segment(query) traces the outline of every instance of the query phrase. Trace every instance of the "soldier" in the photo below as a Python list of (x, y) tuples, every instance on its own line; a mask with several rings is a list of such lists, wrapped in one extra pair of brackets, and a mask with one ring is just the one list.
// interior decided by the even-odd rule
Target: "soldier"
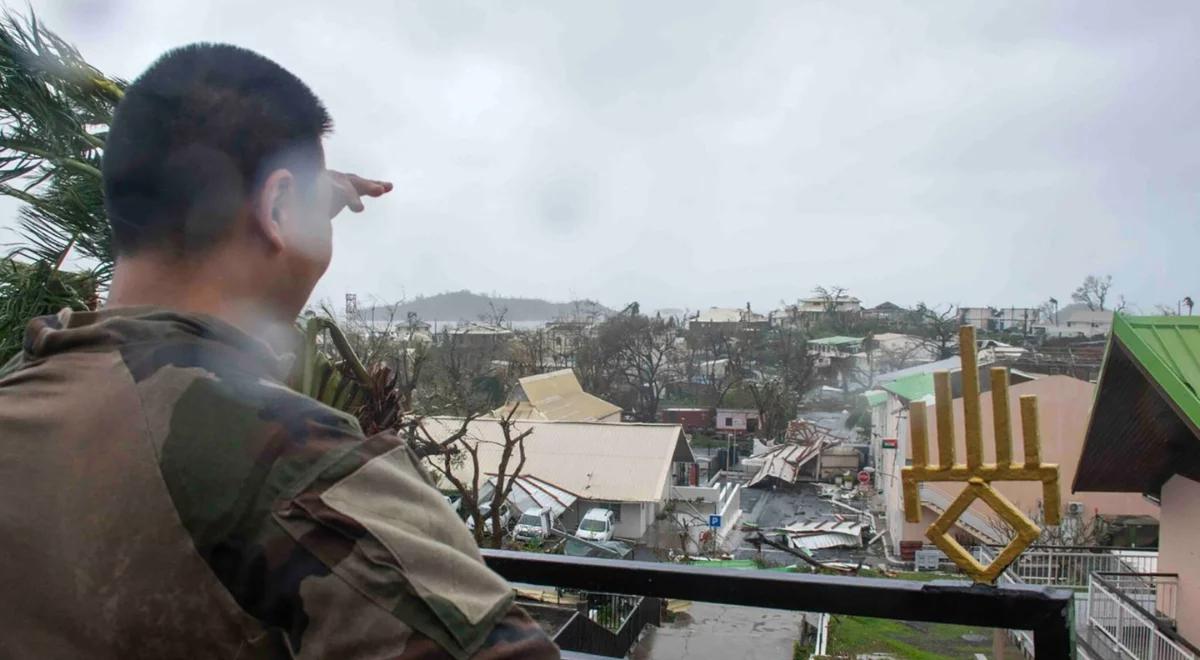
[(102, 166), (105, 198), (117, 259), (105, 310), (63, 313), (30, 321), (22, 351), (0, 373), (0, 658), (276, 658), (557, 658), (557, 648), (514, 602), (513, 588), (484, 565), (470, 535), (435, 489), (406, 446), (391, 434), (365, 438), (353, 418), (284, 387), (287, 358), (278, 348), (331, 259), (331, 218), (345, 207), (361, 212), (363, 198), (384, 195), (392, 184), (326, 170), (321, 142), (331, 123), (321, 103), (300, 80), (267, 58), (229, 45), (192, 45), (165, 54), (128, 88), (112, 122)]

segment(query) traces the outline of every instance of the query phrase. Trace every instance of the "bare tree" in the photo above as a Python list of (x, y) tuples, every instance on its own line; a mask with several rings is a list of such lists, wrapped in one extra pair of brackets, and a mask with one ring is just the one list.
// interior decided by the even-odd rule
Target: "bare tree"
[(1164, 316), (1174, 316), (1178, 315), (1177, 309), (1173, 308), (1168, 305), (1164, 304), (1156, 304), (1155, 309), (1157, 315)]
[(814, 287), (813, 292), (820, 300), (826, 314), (833, 314), (839, 311), (839, 304), (845, 297), (847, 289), (841, 286), (834, 285), (829, 287), (821, 286)]
[(578, 362), (580, 374), (585, 381), (598, 380), (594, 393), (618, 394), (622, 388), (632, 392), (632, 400), (640, 419), (652, 422), (657, 412), (658, 403), (667, 385), (677, 374), (676, 340), (679, 334), (674, 319), (651, 318), (640, 314), (636, 302), (620, 313), (598, 325), (593, 344), (581, 353)]
[(793, 417), (804, 394), (812, 384), (814, 377), (813, 363), (808, 353), (807, 344), (803, 335), (796, 331), (784, 329), (774, 329), (763, 336), (761, 344), (755, 346), (752, 363), (753, 374), (746, 381), (745, 388), (750, 393), (759, 416), (760, 428), (764, 436), (771, 438), (780, 437), (786, 429), (787, 423)]
[(488, 302), (489, 311), (478, 315), (478, 320), (489, 325), (501, 327), (509, 310), (506, 306), (497, 306), (494, 300), (489, 299)]
[[(1053, 526), (1046, 524), (1044, 511), (1039, 503), (1036, 509), (1029, 512), (1029, 517), (1040, 530), (1039, 536), (1034, 543), (1038, 545), (1063, 546), (1077, 546), (1088, 547), (1101, 545), (1106, 527), (1103, 520), (1096, 511), (1089, 519), (1084, 512), (1074, 512), (1064, 505), (1060, 515), (1060, 524)], [(1016, 533), (1014, 528), (1006, 521), (995, 515), (986, 515), (986, 521), (996, 537), (1005, 540), (1013, 538)], [(1063, 564), (1072, 564), (1067, 561)]]
[[(479, 416), (469, 416), (461, 419), (456, 429), (444, 439), (435, 439), (420, 419), (413, 419), (405, 427), (406, 438), (419, 454), (429, 457), (428, 463), (439, 480), (444, 479), (458, 491), (461, 497), (461, 506), (471, 520), (476, 543), (494, 548), (501, 548), (507, 531), (501, 520), (501, 512), (524, 468), (527, 458), (525, 440), (534, 430), (532, 425), (520, 430), (514, 420), (517, 406), (513, 405), (504, 416), (495, 421), (500, 427), (502, 440), (495, 441), (472, 437), (469, 430)], [(489, 445), (500, 447), (500, 457), (494, 474), (484, 475), (480, 463), (480, 448)], [(489, 477), (495, 481), (488, 497), (482, 497), (482, 486), (488, 481), (483, 477)], [(469, 468), (461, 475), (458, 470), (465, 465)], [(483, 509), (490, 509), (485, 519)]]
[(821, 286), (814, 287), (813, 292), (820, 301), (824, 312), (824, 319), (830, 327), (838, 331), (844, 331), (847, 325), (847, 314), (841, 310), (841, 304), (846, 298), (847, 288), (840, 286), (834, 285), (829, 287)]
[(1111, 274), (1100, 277), (1093, 275), (1088, 275), (1083, 282), (1071, 295), (1073, 301), (1084, 304), (1092, 311), (1105, 311), (1105, 305), (1112, 282)]
[(702, 381), (705, 404), (714, 407), (720, 407), (731, 390), (741, 384), (746, 377), (745, 353), (749, 340), (735, 337), (721, 331), (704, 333), (702, 346), (697, 350), (691, 351), (689, 369), (695, 371)]
[(921, 337), (925, 344), (937, 352), (937, 359), (945, 359), (954, 356), (957, 343), (959, 323), (952, 306), (948, 304), (944, 310), (928, 306), (924, 302), (920, 302), (911, 314), (912, 320), (910, 324), (911, 330), (914, 335)]
[(522, 330), (515, 333), (515, 352), (510, 362), (514, 377), (519, 377), (542, 373), (552, 361), (552, 349), (549, 338), (545, 329), (539, 328), (528, 330)]

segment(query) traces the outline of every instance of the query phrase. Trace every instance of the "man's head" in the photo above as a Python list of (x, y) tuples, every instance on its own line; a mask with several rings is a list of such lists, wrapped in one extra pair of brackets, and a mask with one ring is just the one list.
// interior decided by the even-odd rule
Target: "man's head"
[(118, 261), (145, 258), (179, 265), (182, 274), (200, 263), (214, 262), (227, 283), (239, 283), (277, 315), (297, 314), (330, 260), (332, 189), (327, 178), (321, 141), (332, 123), (322, 103), (303, 82), (277, 64), (253, 52), (228, 45), (196, 44), (168, 52), (129, 86), (114, 115), (103, 158), (104, 194)]

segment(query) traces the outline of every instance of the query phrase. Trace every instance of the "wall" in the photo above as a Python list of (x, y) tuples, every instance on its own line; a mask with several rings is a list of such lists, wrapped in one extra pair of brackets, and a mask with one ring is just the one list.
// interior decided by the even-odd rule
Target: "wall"
[[(648, 524), (647, 508), (653, 506), (648, 503), (634, 503), (626, 502), (621, 504), (620, 521), (615, 524), (615, 536), (627, 539), (638, 540), (645, 534)], [(649, 518), (653, 517), (651, 513)]]
[[(1010, 406), (1013, 441), (1012, 457), (1017, 463), (1023, 460), (1023, 443), (1018, 400), (1021, 395), (1032, 394), (1038, 397), (1043, 462), (1059, 464), (1060, 499), (1064, 507), (1071, 501), (1083, 502), (1087, 518), (1097, 512), (1109, 514), (1143, 514), (1158, 518), (1159, 509), (1135, 493), (1070, 493), (1070, 485), (1074, 479), (1094, 395), (1094, 385), (1066, 376), (1048, 376), (1012, 386), (1010, 390)], [(1026, 514), (1037, 509), (1041, 500), (1041, 482), (997, 482), (994, 486)], [(991, 392), (984, 392), (980, 399), (984, 463), (995, 462)], [(954, 416), (957, 463), (965, 462), (965, 441), (962, 398), (954, 400)], [(928, 454), (935, 461), (937, 456), (936, 425), (933, 405), (927, 407), (929, 435)], [(897, 497), (889, 499), (888, 512), (889, 528), (894, 530), (892, 517), (903, 517), (902, 504)], [(930, 484), (952, 498), (961, 491), (964, 485), (955, 483)], [(901, 531), (904, 538), (895, 540), (923, 540), (923, 529), (916, 534), (917, 525), (912, 525)], [(903, 457), (911, 457), (906, 419), (901, 426)], [(993, 515), (986, 506), (977, 501), (970, 509), (983, 516)], [(899, 486), (899, 466), (894, 466), (895, 482)]]
[(1176, 474), (1163, 486), (1161, 496), (1158, 571), (1179, 574), (1177, 593), (1176, 613), (1179, 633), (1194, 644), (1200, 643), (1200, 525), (1196, 522), (1200, 509), (1200, 483)]
[(732, 431), (739, 432), (746, 431), (748, 415), (746, 411), (716, 409), (715, 428), (719, 431)]
[[(696, 516), (705, 521), (710, 514), (718, 514), (722, 516), (722, 525), (716, 532), (716, 545), (721, 550), (737, 526), (741, 516), (740, 494), (742, 486), (738, 484), (728, 483), (723, 485), (704, 487), (676, 487), (672, 489), (671, 497), (674, 502), (676, 520), (685, 520), (694, 544), (689, 550), (693, 551), (700, 546), (700, 535), (710, 529), (696, 522)], [(677, 529), (681, 529), (685, 526), (677, 522)], [(672, 538), (671, 542), (675, 545), (676, 539)]]
[(890, 393), (884, 411), (881, 435), (897, 439), (897, 449), (886, 449), (880, 448), (878, 452), (876, 486), (880, 493), (890, 542), (895, 553), (899, 553), (899, 544), (904, 538), (903, 506), (900, 485), (901, 469), (906, 463), (905, 459), (909, 454), (909, 429), (906, 406), (896, 395)]
[(818, 478), (823, 480), (842, 475), (849, 472), (852, 480), (861, 468), (861, 454), (856, 450), (842, 446), (836, 446), (823, 451), (819, 458), (820, 471)]
[[(645, 535), (648, 526), (654, 517), (654, 503), (625, 502), (619, 503), (581, 500), (577, 503), (579, 520), (592, 508), (610, 508), (618, 505), (620, 509), (619, 519), (614, 524), (614, 536), (624, 539), (638, 541)], [(574, 527), (568, 528), (573, 532), (578, 526), (578, 519)]]

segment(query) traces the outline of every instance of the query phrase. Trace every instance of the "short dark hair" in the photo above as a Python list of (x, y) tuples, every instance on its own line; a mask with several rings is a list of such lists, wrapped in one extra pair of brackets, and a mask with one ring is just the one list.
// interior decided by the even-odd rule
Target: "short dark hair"
[(321, 150), (320, 141), (333, 125), (324, 105), (300, 79), (269, 59), (246, 49), (224, 44), (192, 44), (165, 53), (128, 87), (114, 114), (103, 157), (104, 204), (113, 230), (114, 252), (127, 255), (147, 248), (166, 248), (180, 255), (199, 252), (215, 243), (227, 231), (245, 200), (277, 166), (318, 171)]

